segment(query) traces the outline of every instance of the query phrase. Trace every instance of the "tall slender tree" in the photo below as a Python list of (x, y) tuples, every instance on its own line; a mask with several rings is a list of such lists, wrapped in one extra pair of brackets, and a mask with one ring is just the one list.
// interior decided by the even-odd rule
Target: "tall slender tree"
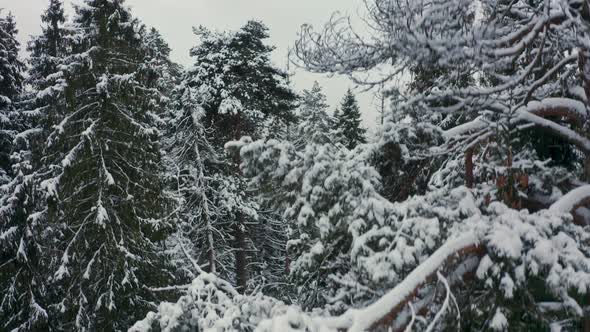
[[(203, 110), (199, 120), (205, 128), (211, 128), (208, 140), (221, 157), (225, 143), (243, 136), (263, 137), (269, 132), (268, 123), (291, 123), (294, 119), (292, 111), (295, 107), (296, 96), (287, 83), (288, 74), (272, 66), (269, 55), (274, 48), (264, 43), (268, 36), (268, 28), (259, 22), (251, 21), (236, 32), (220, 33), (213, 32), (202, 27), (195, 30), (200, 39), (201, 43), (190, 51), (196, 64), (187, 74), (183, 84), (197, 92), (199, 96), (196, 107)], [(256, 245), (253, 241), (254, 226), (261, 223), (259, 204), (256, 200), (256, 192), (247, 186), (239, 171), (239, 157), (234, 158), (220, 158), (223, 165), (218, 165), (215, 173), (221, 176), (216, 203), (224, 207), (225, 230), (218, 228), (226, 239), (231, 239), (234, 267), (229, 271), (229, 276), (234, 276), (239, 289), (246, 290), (251, 272), (249, 267), (253, 261), (260, 258), (255, 256)]]
[[(59, 124), (64, 115), (66, 107), (64, 95), (66, 80), (60, 67), (69, 51), (67, 39), (69, 34), (65, 28), (66, 19), (62, 1), (58, 0), (49, 0), (48, 8), (43, 14), (41, 18), (43, 25), (41, 34), (32, 38), (27, 48), (30, 53), (28, 77), (26, 82), (31, 88), (24, 97), (23, 106), (23, 114), (29, 121), (31, 128), (35, 128), (35, 135), (30, 137), (34, 143), (31, 147), (33, 168), (36, 172), (35, 181), (40, 182), (51, 175), (52, 171), (44, 164), (47, 151), (45, 143), (54, 126)], [(42, 203), (39, 208), (45, 208)], [(45, 196), (39, 199), (44, 200)]]
[(349, 149), (354, 149), (358, 144), (366, 143), (366, 129), (362, 128), (361, 124), (362, 122), (360, 110), (356, 98), (351, 89), (348, 89), (341, 103), (340, 109), (336, 113), (336, 134), (340, 142)]
[(296, 148), (301, 148), (310, 142), (319, 143), (329, 143), (332, 139), (331, 130), (333, 126), (333, 120), (327, 113), (328, 106), (326, 97), (317, 81), (315, 81), (311, 89), (302, 91), (301, 103), (298, 110), (298, 114), (299, 122), (297, 128), (297, 137), (295, 141)]
[(10, 12), (6, 17), (2, 17), (0, 21), (0, 179), (6, 180), (6, 176), (10, 173), (10, 166), (9, 155), (12, 148), (12, 142), (17, 129), (13, 120), (16, 115), (16, 104), (22, 90), (24, 64), (19, 58), (18, 54), (20, 45), (16, 38), (17, 33), (16, 22)]
[(44, 162), (46, 168), (52, 170), (52, 177), (43, 181), (41, 186), (48, 198), (47, 214), (56, 238), (50, 245), (58, 259), (52, 262), (53, 272), (50, 279), (53, 292), (51, 300), (53, 313), (51, 320), (55, 328), (73, 330), (124, 330), (150, 309), (153, 296), (148, 287), (168, 284), (167, 260), (160, 252), (156, 242), (164, 239), (171, 226), (164, 218), (164, 206), (160, 173), (159, 131), (154, 119), (160, 98), (159, 91), (147, 86), (144, 64), (146, 57), (140, 34), (142, 29), (122, 0), (85, 0), (83, 4), (75, 6), (75, 16), (71, 27), (72, 35), (67, 38), (71, 52), (60, 65), (65, 81), (63, 115), (49, 133)]
[(16, 40), (17, 29), (14, 17), (10, 14), (6, 17), (0, 18), (0, 176), (0, 329), (26, 331), (45, 329), (47, 321), (47, 311), (42, 302), (45, 290), (44, 282), (39, 273), (38, 264), (40, 249), (35, 237), (37, 223), (29, 214), (33, 209), (34, 198), (32, 190), (31, 137), (35, 132), (34, 126), (21, 109), (20, 101), (24, 79), (22, 73), (24, 66), (18, 56), (19, 44)]
[(203, 266), (204, 270), (216, 274), (227, 276), (232, 260), (227, 258), (231, 256), (230, 241), (227, 237), (223, 220), (227, 212), (226, 208), (218, 203), (220, 195), (219, 190), (222, 179), (217, 174), (221, 164), (218, 152), (208, 140), (209, 131), (204, 127), (202, 120), (204, 115), (200, 103), (200, 96), (196, 90), (181, 84), (176, 92), (175, 103), (175, 116), (169, 121), (166, 142), (167, 151), (171, 162), (168, 166), (168, 172), (178, 205), (179, 227), (174, 245), (183, 245), (186, 251), (190, 251), (193, 257), (186, 257), (181, 250), (180, 254), (185, 264), (187, 258), (193, 258)]
[(171, 111), (174, 103), (173, 98), (174, 91), (179, 83), (182, 76), (182, 67), (178, 64), (173, 62), (170, 57), (171, 49), (159, 31), (153, 27), (148, 29), (142, 29), (142, 41), (146, 57), (142, 65), (142, 71), (147, 87), (157, 89), (160, 93), (160, 99), (153, 101), (159, 105), (157, 113), (153, 114), (158, 117), (157, 121), (163, 126), (165, 126), (164, 122), (168, 120), (172, 117)]

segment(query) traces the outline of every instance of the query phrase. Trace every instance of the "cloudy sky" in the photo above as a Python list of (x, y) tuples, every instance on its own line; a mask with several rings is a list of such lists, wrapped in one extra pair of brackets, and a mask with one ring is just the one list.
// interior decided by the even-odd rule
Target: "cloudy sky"
[[(278, 47), (273, 55), (273, 62), (282, 68), (286, 68), (288, 48), (292, 47), (302, 24), (307, 23), (317, 27), (322, 26), (334, 12), (355, 16), (362, 13), (364, 3), (360, 0), (127, 0), (127, 4), (133, 8), (133, 13), (147, 25), (157, 27), (173, 49), (172, 59), (184, 65), (190, 65), (189, 49), (198, 42), (192, 31), (192, 27), (200, 25), (219, 30), (238, 29), (250, 19), (262, 20), (270, 29), (270, 43)], [(23, 45), (31, 36), (40, 32), (40, 16), (47, 4), (47, 0), (0, 0), (0, 7), (7, 11), (12, 11), (16, 17), (20, 32), (19, 38)], [(346, 77), (329, 77), (307, 73), (298, 70), (293, 80), (295, 87), (298, 91), (312, 86), (314, 80), (318, 80), (324, 89), (332, 110), (338, 105), (347, 88), (356, 88)], [(370, 92), (358, 96), (362, 111), (365, 127), (373, 128), (377, 120), (376, 102)], [(70, 9), (69, 0), (66, 0), (66, 9)]]

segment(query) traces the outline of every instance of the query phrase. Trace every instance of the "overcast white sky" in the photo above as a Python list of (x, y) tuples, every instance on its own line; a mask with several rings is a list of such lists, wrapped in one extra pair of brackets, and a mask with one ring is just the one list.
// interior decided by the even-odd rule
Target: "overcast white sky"
[[(275, 64), (286, 68), (288, 47), (292, 47), (302, 24), (307, 23), (320, 28), (335, 11), (355, 16), (363, 10), (363, 2), (359, 0), (127, 0), (126, 4), (133, 8), (133, 14), (149, 26), (154, 26), (163, 34), (173, 50), (172, 56), (174, 60), (184, 65), (192, 64), (188, 51), (198, 42), (192, 31), (193, 26), (203, 25), (210, 28), (222, 30), (231, 30), (238, 29), (250, 19), (262, 20), (270, 29), (270, 43), (278, 47), (272, 56)], [(7, 11), (12, 11), (16, 17), (19, 30), (19, 38), (23, 46), (33, 34), (40, 33), (40, 16), (46, 7), (48, 0), (0, 0), (0, 7)], [(298, 91), (312, 86), (314, 80), (318, 80), (324, 89), (332, 111), (338, 105), (347, 88), (355, 88), (352, 82), (343, 77), (329, 77), (297, 71), (293, 81)], [(366, 93), (358, 96), (365, 126), (374, 127), (377, 117), (376, 107), (371, 93)], [(66, 9), (70, 9), (70, 1), (66, 0)]]

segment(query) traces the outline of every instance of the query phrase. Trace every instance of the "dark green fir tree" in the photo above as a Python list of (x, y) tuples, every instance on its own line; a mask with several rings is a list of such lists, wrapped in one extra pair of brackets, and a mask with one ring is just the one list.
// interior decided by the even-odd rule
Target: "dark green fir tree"
[(51, 272), (48, 276), (51, 290), (50, 323), (58, 330), (92, 331), (101, 330), (125, 330), (150, 310), (156, 295), (148, 289), (171, 284), (173, 275), (158, 243), (164, 240), (172, 227), (165, 217), (165, 203), (161, 181), (161, 163), (160, 134), (157, 123), (161, 94), (149, 80), (146, 63), (148, 58), (141, 35), (142, 28), (122, 0), (87, 0), (76, 6), (71, 29), (73, 33), (65, 38), (70, 53), (60, 61), (62, 91), (56, 96), (64, 106), (56, 118), (49, 132), (43, 160), (43, 168), (51, 172), (51, 177), (44, 179), (40, 186), (48, 202), (44, 211), (54, 240), (48, 245), (54, 258), (49, 265)]
[(353, 149), (358, 145), (366, 142), (366, 130), (361, 125), (362, 122), (360, 110), (355, 96), (349, 88), (341, 103), (340, 109), (335, 113), (336, 121), (336, 134), (340, 142), (349, 149)]
[(35, 133), (33, 124), (20, 107), (24, 81), (22, 73), (25, 66), (18, 57), (19, 45), (16, 39), (17, 30), (14, 18), (10, 13), (7, 17), (0, 17), (0, 330), (36, 331), (45, 329), (47, 321), (47, 309), (42, 303), (45, 288), (43, 278), (39, 275), (38, 260), (40, 249), (35, 237), (35, 220), (29, 214), (33, 209), (31, 149), (30, 137)]

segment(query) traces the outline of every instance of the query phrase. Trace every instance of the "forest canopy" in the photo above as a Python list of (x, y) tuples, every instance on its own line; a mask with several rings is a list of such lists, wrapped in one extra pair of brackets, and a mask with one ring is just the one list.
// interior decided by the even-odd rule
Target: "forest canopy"
[(172, 49), (159, 30), (145, 25), (122, 0), (79, 0), (67, 16), (62, 0), (49, 0), (41, 19), (42, 31), (23, 46), (17, 41), (18, 23), (12, 14), (0, 11), (0, 331), (368, 331), (529, 330), (580, 331), (590, 328), (590, 2), (578, 0), (531, 1), (515, 0), (365, 0), (361, 30), (349, 17), (336, 14), (318, 29), (303, 24), (289, 60), (300, 69), (313, 73), (347, 75), (356, 86), (382, 95), (382, 123), (371, 129), (362, 125), (364, 110), (353, 89), (344, 90), (339, 105), (330, 105), (318, 81), (297, 92), (287, 71), (271, 62), (270, 28), (253, 19), (237, 30), (219, 31), (196, 25), (190, 66), (181, 66), (171, 59)]

